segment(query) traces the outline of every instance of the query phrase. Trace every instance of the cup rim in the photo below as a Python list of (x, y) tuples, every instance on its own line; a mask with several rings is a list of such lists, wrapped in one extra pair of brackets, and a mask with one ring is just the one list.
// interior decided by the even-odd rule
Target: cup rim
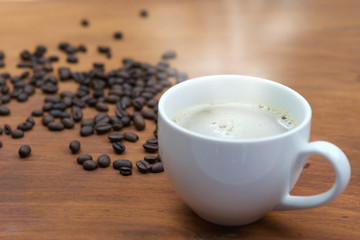
[[(311, 120), (312, 111), (310, 105), (304, 97), (300, 94), (294, 90), (280, 83), (267, 79), (252, 76), (244, 75), (209, 75), (200, 77), (189, 79), (183, 82), (177, 84), (173, 86), (164, 92), (160, 98), (158, 105), (158, 111), (159, 117), (163, 119), (168, 124), (172, 127), (182, 132), (197, 138), (199, 138), (211, 141), (230, 143), (257, 143), (276, 140), (282, 138), (286, 137), (295, 133), (299, 131), (305, 127)], [(250, 79), (254, 81), (265, 82), (272, 85), (283, 89), (292, 93), (302, 104), (306, 109), (306, 114), (302, 122), (294, 128), (282, 133), (266, 137), (245, 139), (232, 139), (222, 138), (210, 136), (192, 131), (182, 127), (175, 123), (165, 112), (165, 107), (166, 99), (175, 91), (185, 86), (190, 84), (194, 84), (194, 82), (205, 81), (217, 78), (221, 79), (226, 78), (240, 78), (246, 78)]]

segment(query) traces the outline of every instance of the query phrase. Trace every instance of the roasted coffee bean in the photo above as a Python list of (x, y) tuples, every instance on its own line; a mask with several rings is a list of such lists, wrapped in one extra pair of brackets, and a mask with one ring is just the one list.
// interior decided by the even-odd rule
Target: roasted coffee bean
[(42, 120), (42, 124), (45, 126), (47, 126), (49, 123), (54, 122), (54, 117), (51, 115), (47, 115), (43, 116)]
[(97, 123), (94, 128), (97, 134), (103, 134), (108, 132), (112, 129), (112, 125), (108, 123)]
[(86, 161), (88, 160), (92, 160), (93, 159), (91, 155), (87, 154), (84, 154), (77, 157), (77, 162), (78, 164), (82, 164)]
[(53, 110), (50, 110), (49, 113), (51, 115), (55, 118), (61, 118), (62, 117), (62, 113), (64, 113), (60, 110), (55, 110), (57, 109)]
[(111, 161), (110, 162), (110, 157), (108, 155), (104, 154), (100, 156), (99, 156), (97, 160), (97, 163), (99, 167), (104, 168), (105, 168), (109, 166)]
[(87, 49), (85, 45), (81, 44), (78, 46), (78, 51), (81, 52), (87, 52)]
[(37, 109), (37, 110), (32, 111), (32, 116), (37, 117), (43, 116), (43, 111), (41, 109)]
[(64, 129), (64, 125), (60, 122), (50, 122), (47, 126), (49, 130), (54, 131), (62, 131)]
[(144, 18), (148, 16), (148, 14), (147, 10), (144, 9), (140, 11), (140, 16)]
[(89, 26), (89, 21), (86, 19), (82, 19), (81, 21), (81, 25), (85, 27)]
[(122, 129), (123, 127), (123, 123), (120, 121), (112, 123), (112, 127), (114, 131), (118, 131)]
[(126, 96), (125, 96), (121, 98), (120, 103), (121, 109), (125, 109), (124, 110), (131, 106), (132, 104), (132, 102), (130, 98)]
[(148, 139), (146, 142), (146, 143), (151, 144), (158, 144), (158, 139), (156, 138), (150, 138), (152, 139)]
[(60, 80), (65, 81), (63, 80), (68, 80), (72, 78), (72, 74), (69, 68), (65, 67), (60, 67), (59, 69), (58, 67), (58, 72), (60, 79)]
[(6, 135), (10, 135), (12, 133), (12, 129), (10, 125), (6, 124), (4, 124), (4, 131)]
[(58, 91), (58, 87), (56, 85), (49, 82), (47, 83), (45, 83), (41, 88), (43, 92), (43, 93), (48, 94), (53, 94), (57, 92)]
[(47, 112), (51, 110), (52, 108), (53, 103), (51, 102), (45, 102), (42, 108), (43, 111)]
[(147, 102), (147, 106), (150, 108), (155, 108), (153, 107), (157, 106), (158, 103), (157, 102), (155, 99), (151, 99)]
[(145, 119), (149, 119), (151, 120), (155, 119), (156, 114), (155, 113), (153, 110), (147, 109), (142, 111), (142, 115)]
[(110, 52), (110, 48), (106, 46), (98, 46), (98, 52), (103, 53), (105, 53)]
[(78, 58), (76, 56), (72, 55), (68, 55), (67, 60), (68, 63), (77, 63), (78, 62)]
[(125, 132), (124, 135), (124, 139), (127, 141), (131, 142), (135, 142), (139, 139), (138, 135), (132, 132)]
[(69, 147), (72, 153), (75, 154), (79, 152), (81, 147), (81, 145), (79, 141), (78, 140), (74, 140), (70, 142)]
[(19, 129), (14, 129), (16, 130), (12, 131), (12, 135), (11, 133), (12, 138), (16, 139), (18, 138), (22, 138), (24, 136), (24, 132), (23, 131)]
[(59, 110), (64, 111), (66, 109), (66, 105), (62, 103), (54, 103), (52, 107), (53, 110)]
[(163, 53), (162, 58), (163, 59), (165, 60), (170, 59), (176, 58), (176, 52), (174, 51), (165, 51), (167, 52)]
[(0, 143), (0, 148), (2, 148), (3, 144), (1, 140)]
[(154, 163), (151, 167), (151, 172), (154, 173), (159, 173), (164, 171), (163, 164), (162, 162), (156, 162), (158, 163)]
[(21, 92), (23, 93), (20, 93), (17, 97), (18, 102), (24, 102), (28, 100), (28, 96), (25, 92)]
[(66, 118), (70, 118), (71, 117), (69, 113), (65, 112), (62, 112), (60, 116), (60, 118), (63, 118), (61, 119)]
[(88, 126), (89, 126), (93, 127), (94, 125), (94, 120), (92, 119), (84, 119), (81, 123), (81, 127)]
[(120, 170), (120, 174), (124, 176), (128, 176), (132, 175), (132, 169), (127, 167), (121, 167)]
[(136, 129), (136, 130), (141, 131), (145, 129), (145, 123), (144, 118), (140, 115), (136, 116), (133, 120), (134, 125)]
[(97, 102), (96, 107), (95, 105), (96, 110), (100, 111), (101, 112), (106, 112), (110, 109), (108, 107), (105, 103), (101, 102)]
[(113, 37), (116, 39), (122, 39), (123, 35), (122, 32), (121, 32), (118, 31), (114, 33)]
[(116, 169), (120, 169), (122, 167), (127, 167), (131, 169), (132, 167), (132, 162), (126, 159), (121, 159), (113, 161), (113, 168)]
[(19, 156), (22, 158), (28, 157), (30, 155), (31, 151), (31, 149), (29, 145), (24, 145), (20, 147), (18, 151)]
[(33, 128), (33, 124), (30, 122), (25, 122), (20, 124), (16, 127), (19, 129), (23, 131), (27, 131), (32, 129)]
[(65, 118), (61, 119), (61, 122), (64, 126), (64, 128), (70, 129), (74, 127), (75, 123), (74, 122), (71, 118)]
[(143, 160), (140, 160), (136, 162), (136, 165), (139, 171), (139, 172), (143, 173), (147, 173), (150, 172), (151, 166), (149, 163)]
[(82, 127), (80, 131), (80, 135), (83, 136), (83, 137), (92, 135), (94, 132), (93, 128), (90, 126), (86, 126)]
[(157, 156), (145, 156), (144, 159), (146, 161), (150, 164), (155, 164), (153, 163), (157, 162), (158, 159)]
[(132, 104), (135, 110), (136, 111), (140, 111), (142, 109), (146, 102), (145, 98), (141, 97), (136, 97), (138, 98), (133, 99)]
[(98, 169), (98, 166), (96, 162), (92, 160), (86, 160), (83, 164), (83, 169), (87, 170), (88, 171), (92, 171), (96, 169), (97, 167)]
[(8, 103), (11, 99), (9, 95), (2, 95), (0, 99), (3, 104)]
[(118, 133), (110, 133), (108, 136), (108, 140), (109, 138), (110, 142), (115, 142), (119, 141), (119, 142), (124, 139), (124, 134)]
[(0, 135), (2, 135), (3, 131), (2, 127), (0, 127)]
[(115, 142), (111, 144), (113, 145), (112, 146), (115, 152), (115, 153), (119, 154), (122, 154), (125, 150), (125, 146), (120, 142)]
[(156, 153), (158, 150), (158, 145), (156, 144), (151, 144), (147, 143), (142, 145), (144, 146), (143, 147), (146, 152), (151, 153)]
[(81, 108), (77, 106), (73, 106), (71, 111), (72, 117), (75, 122), (77, 122), (81, 121), (81, 120), (83, 117), (82, 109)]
[(32, 116), (31, 116), (27, 118), (26, 121), (27, 122), (31, 124), (33, 127), (35, 124), (35, 122)]
[(126, 116), (122, 118), (121, 117), (121, 121), (124, 127), (130, 126), (131, 122), (131, 118)]
[(104, 122), (106, 123), (110, 122), (110, 118), (109, 117), (106, 113), (102, 112), (100, 113), (99, 113), (94, 117), (94, 121), (95, 123)]
[(0, 116), (5, 116), (10, 114), (10, 110), (6, 107), (4, 106), (0, 106)]

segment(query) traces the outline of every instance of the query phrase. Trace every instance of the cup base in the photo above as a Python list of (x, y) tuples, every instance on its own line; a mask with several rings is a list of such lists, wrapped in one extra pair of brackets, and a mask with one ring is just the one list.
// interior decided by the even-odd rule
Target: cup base
[(210, 215), (212, 214), (201, 213), (194, 211), (197, 216), (210, 223), (222, 226), (232, 227), (236, 227), (248, 225), (253, 223), (261, 219), (264, 216), (248, 217), (221, 217)]

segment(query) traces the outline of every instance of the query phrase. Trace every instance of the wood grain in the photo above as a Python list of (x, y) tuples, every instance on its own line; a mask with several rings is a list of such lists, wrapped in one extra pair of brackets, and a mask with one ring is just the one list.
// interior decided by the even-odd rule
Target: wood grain
[[(60, 41), (68, 41), (74, 45), (85, 44), (89, 51), (85, 54), (78, 54), (80, 63), (69, 65), (73, 71), (88, 71), (93, 62), (104, 62), (107, 70), (120, 68), (122, 58), (129, 57), (156, 65), (162, 53), (168, 50), (176, 50), (178, 57), (170, 62), (172, 66), (189, 74), (190, 78), (214, 74), (243, 74), (267, 78), (285, 84), (302, 94), (309, 102), (313, 108), (312, 140), (326, 140), (338, 145), (348, 155), (352, 168), (352, 179), (346, 191), (334, 202), (320, 208), (297, 211), (271, 212), (258, 222), (247, 226), (230, 228), (213, 225), (197, 217), (177, 196), (164, 173), (143, 175), (134, 170), (133, 176), (124, 177), (111, 168), (87, 172), (81, 169), (68, 149), (69, 141), (79, 139), (82, 144), (81, 153), (91, 153), (94, 157), (106, 152), (113, 159), (127, 158), (134, 162), (143, 158), (142, 142), (151, 137), (155, 125), (149, 122), (145, 131), (139, 133), (141, 140), (137, 143), (128, 143), (126, 152), (123, 156), (115, 155), (105, 136), (79, 137), (79, 126), (59, 133), (49, 132), (36, 118), (36, 127), (21, 139), (16, 140), (2, 134), (0, 138), (4, 145), (0, 150), (0, 239), (241, 239), (360, 239), (360, 161), (360, 104), (360, 17), (358, 13), (360, 2), (354, 0), (284, 1), (280, 0), (268, 1), (165, 1), (67, 0), (43, 1), (0, 1), (0, 49), (4, 51), (6, 67), (0, 70), (16, 75), (24, 71), (16, 68), (20, 52), (25, 49), (33, 51), (37, 44), (47, 45), (49, 54), (59, 55), (61, 61), (53, 66), (68, 66), (65, 60), (65, 54), (58, 51), (57, 46)], [(327, 190), (334, 182), (334, 174), (330, 164), (320, 157), (314, 156), (309, 159), (310, 166), (305, 169), (292, 194), (308, 195)], [(12, 102), (8, 104), (12, 111), (10, 116), (0, 118), (0, 125), (8, 123), (14, 128), (43, 102), (44, 96), (38, 91), (27, 103)], [(21, 160), (17, 155), (17, 150), (21, 144), (30, 144), (33, 152), (29, 159)], [(96, 51), (97, 45), (106, 45), (111, 47), (114, 56), (108, 60)], [(72, 83), (60, 84), (60, 89), (75, 91), (76, 85)], [(117, 41), (112, 38), (114, 31), (123, 31), (124, 39)], [(146, 9), (150, 12), (148, 18), (139, 18), (140, 9)], [(90, 23), (89, 27), (81, 27), (80, 20), (86, 17)], [(86, 117), (92, 117), (96, 111), (86, 110)]]

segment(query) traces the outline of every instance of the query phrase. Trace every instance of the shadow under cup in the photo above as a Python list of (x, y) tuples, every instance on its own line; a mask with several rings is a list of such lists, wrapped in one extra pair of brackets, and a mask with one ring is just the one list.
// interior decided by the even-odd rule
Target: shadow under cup
[[(243, 225), (256, 221), (274, 208), (283, 196), (293, 188), (301, 172), (304, 161), (298, 162), (298, 156), (301, 146), (308, 143), (310, 132), (311, 108), (305, 99), (300, 95), (286, 86), (264, 79), (246, 76), (221, 75), (198, 78), (186, 81), (174, 86), (164, 93), (159, 102), (159, 109), (158, 132), (160, 148), (160, 154), (168, 177), (180, 197), (201, 217), (211, 222), (223, 225)], [(171, 120), (178, 112), (193, 105), (221, 100), (242, 101), (267, 104), (291, 113), (297, 121), (296, 127), (284, 133), (264, 138), (244, 140), (223, 139), (207, 136), (184, 129)]]

